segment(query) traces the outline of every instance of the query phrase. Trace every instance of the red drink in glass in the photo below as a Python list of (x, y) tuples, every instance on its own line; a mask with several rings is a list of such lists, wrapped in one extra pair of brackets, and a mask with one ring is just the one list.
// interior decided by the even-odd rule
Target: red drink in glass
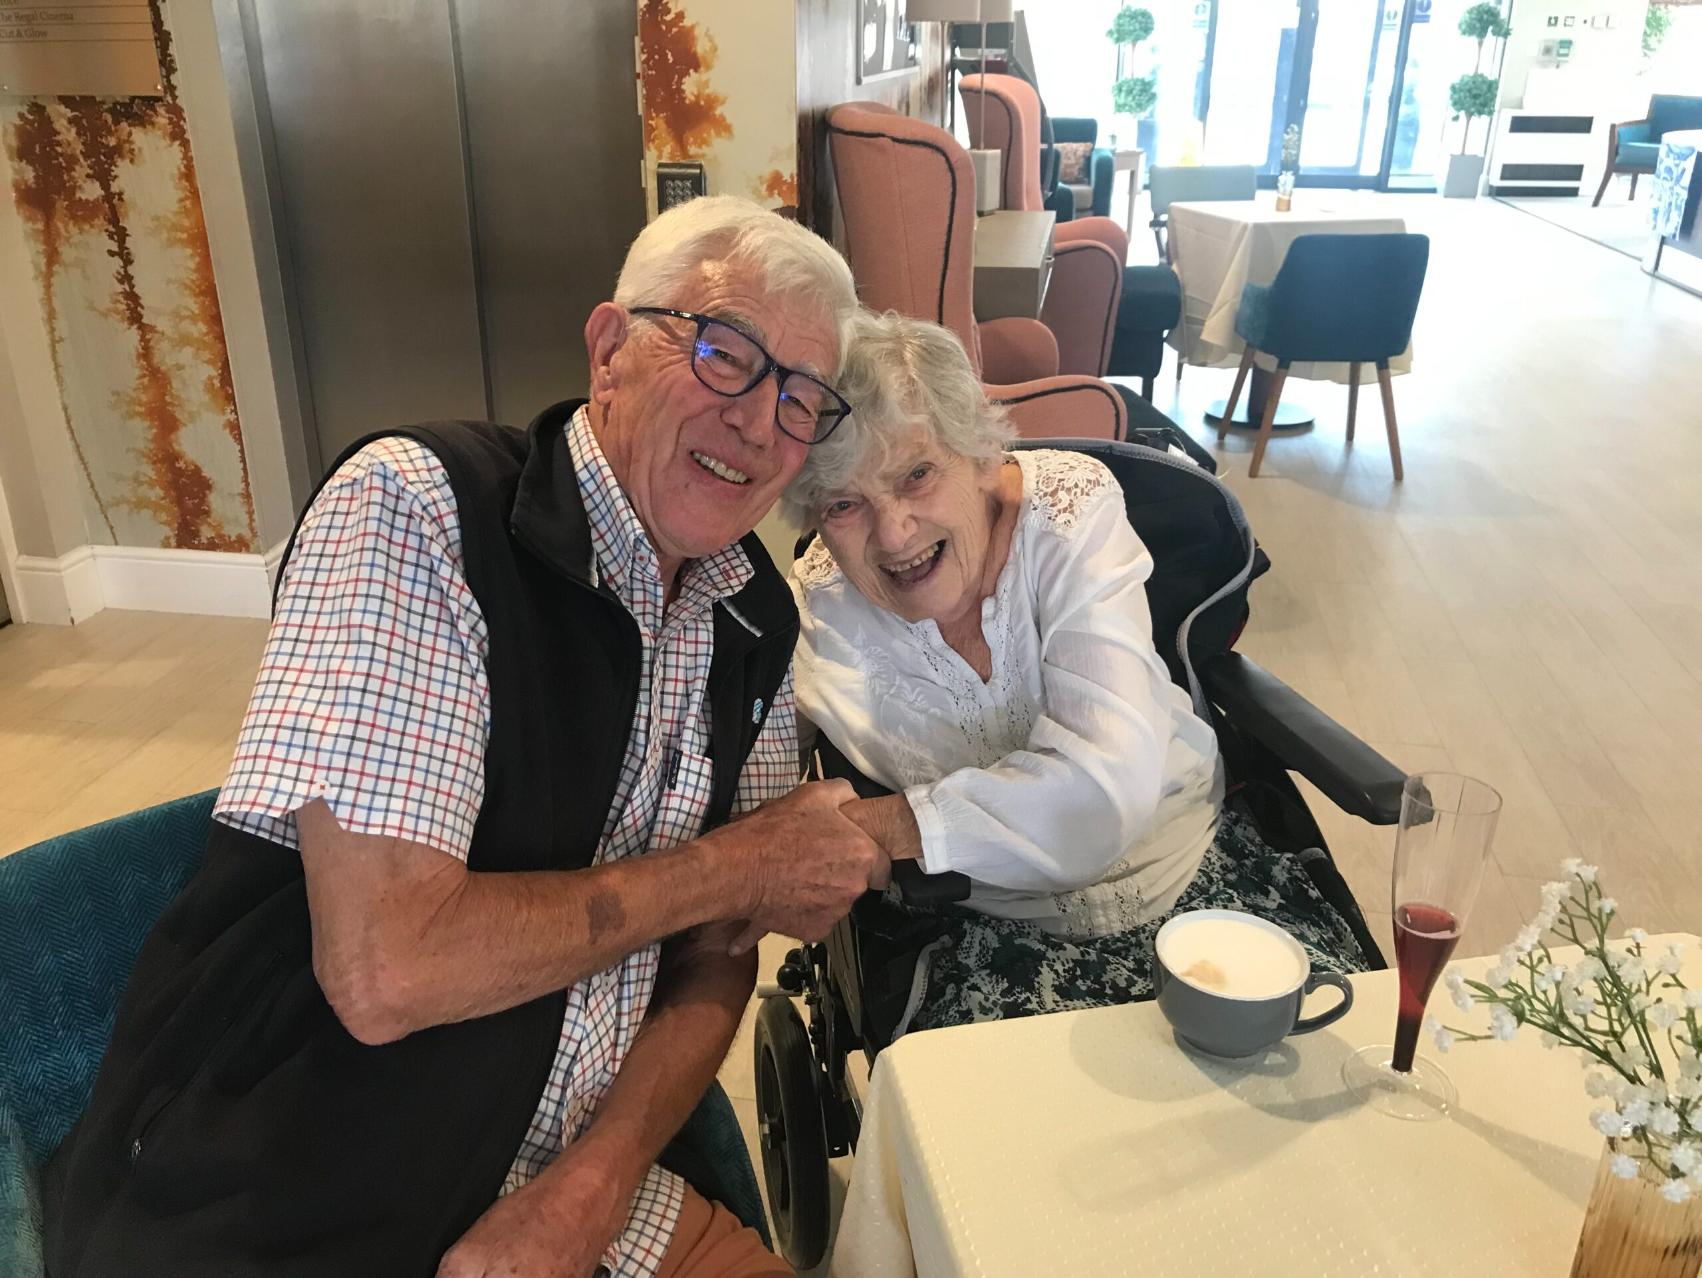
[(1394, 939), (1400, 983), (1398, 1021), (1391, 1064), (1392, 1068), (1403, 1073), (1411, 1070), (1426, 1003), (1436, 981), (1458, 943), (1460, 932), (1459, 922), (1451, 911), (1427, 903), (1413, 902), (1399, 905), (1394, 914)]

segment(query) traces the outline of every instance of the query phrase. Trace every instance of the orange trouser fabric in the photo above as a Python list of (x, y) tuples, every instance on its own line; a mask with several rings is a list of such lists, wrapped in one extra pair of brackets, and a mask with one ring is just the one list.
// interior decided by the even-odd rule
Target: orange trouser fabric
[(764, 1247), (760, 1236), (719, 1203), (712, 1203), (688, 1187), (672, 1240), (658, 1271), (658, 1278), (794, 1278), (794, 1269)]

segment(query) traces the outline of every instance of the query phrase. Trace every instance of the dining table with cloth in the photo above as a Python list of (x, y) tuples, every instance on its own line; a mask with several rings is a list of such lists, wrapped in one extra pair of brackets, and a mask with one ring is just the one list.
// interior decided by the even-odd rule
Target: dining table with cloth
[[(1354, 1007), (1328, 1029), (1286, 1039), (1259, 1058), (1232, 1062), (1182, 1048), (1156, 1004), (1149, 1002), (912, 1033), (885, 1049), (875, 1062), (831, 1270), (835, 1278), (1037, 1275), (1305, 1275), (1309, 1278), (1563, 1276), (1570, 1267), (1605, 1141), (1594, 1128), (1579, 1050), (1543, 1047), (1537, 1029), (1522, 1027), (1512, 1041), (1462, 1042), (1440, 1057), (1427, 1037), (1419, 1049), (1444, 1067), (1459, 1090), (1455, 1107), (1434, 1121), (1404, 1121), (1359, 1102), (1342, 1081), (1342, 1063), (1362, 1045), (1389, 1042), (1396, 1020), (1399, 975), (1394, 969), (1352, 976)], [(1645, 955), (1686, 944), (1681, 976), (1694, 989), (1702, 974), (1695, 936), (1667, 935), (1646, 940)], [(1446, 1024), (1487, 1033), (1486, 1010), (1458, 1011), (1439, 983), (1429, 1009)], [(1488, 956), (1452, 965), (1477, 980), (1498, 960)], [(1326, 989), (1307, 1001), (1311, 1013), (1338, 996)], [(1555, 962), (1571, 963), (1579, 951), (1556, 947)]]
[[(1292, 210), (1277, 211), (1274, 192), (1261, 192), (1252, 200), (1177, 202), (1169, 210), (1169, 254), (1183, 292), (1183, 314), (1168, 339), (1184, 363), (1200, 366), (1232, 367), (1238, 364), (1245, 345), (1236, 333), (1236, 317), (1246, 284), (1269, 285), (1276, 276), (1291, 244), (1302, 235), (1405, 233), (1405, 219), (1376, 211), (1374, 197), (1356, 197), (1340, 191), (1312, 190), (1296, 193)], [(1256, 427), (1276, 359), (1262, 352), (1256, 358), (1249, 393), (1234, 422)], [(1348, 383), (1349, 364), (1296, 362), (1289, 368), (1290, 377)], [(1292, 429), (1310, 424), (1312, 414), (1299, 403), (1285, 399), (1274, 427)], [(1412, 347), (1389, 362), (1391, 373), (1401, 374), (1411, 370)], [(1220, 401), (1207, 412), (1214, 421), (1224, 407)]]

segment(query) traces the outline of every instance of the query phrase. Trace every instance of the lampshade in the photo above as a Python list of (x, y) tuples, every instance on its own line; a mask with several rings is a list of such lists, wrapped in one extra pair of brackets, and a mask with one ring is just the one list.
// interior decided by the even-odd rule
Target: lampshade
[[(941, 21), (978, 22), (982, 20), (983, 0), (910, 0), (906, 7), (905, 19), (910, 22)], [(1004, 7), (1009, 9), (1011, 0), (1005, 0)], [(997, 4), (998, 0), (988, 1)]]

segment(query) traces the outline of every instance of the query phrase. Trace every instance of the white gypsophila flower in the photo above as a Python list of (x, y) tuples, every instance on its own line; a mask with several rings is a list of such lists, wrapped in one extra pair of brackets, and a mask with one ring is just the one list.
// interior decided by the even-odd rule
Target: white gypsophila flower
[(1616, 1103), (1623, 1113), (1627, 1105), (1639, 1102), (1647, 1103), (1651, 1098), (1650, 1090), (1645, 1086), (1631, 1082), (1620, 1077), (1614, 1091)]
[(1493, 987), (1499, 987), (1504, 986), (1511, 982), (1514, 974), (1514, 964), (1510, 962), (1498, 964), (1487, 972), (1485, 976), (1485, 983)]
[(1675, 944), (1664, 953), (1658, 964), (1658, 970), (1662, 975), (1675, 976), (1679, 974), (1683, 963), (1683, 946)]
[(1472, 992), (1463, 988), (1453, 992), (1451, 996), (1455, 1005), (1462, 1011), (1471, 1011), (1475, 1005), (1475, 998)]
[(1636, 990), (1631, 993), (1630, 1003), (1632, 1010), (1639, 1013), (1648, 1011), (1655, 1001), (1653, 997), (1645, 990)]
[(1545, 934), (1555, 928), (1559, 915), (1558, 907), (1550, 908), (1545, 906), (1533, 917), (1531, 925), (1541, 934)]
[(1576, 877), (1583, 884), (1592, 884), (1596, 882), (1598, 871), (1598, 867), (1586, 864), (1579, 864), (1574, 872)]
[(1626, 1073), (1636, 1073), (1646, 1068), (1649, 1064), (1649, 1059), (1643, 1048), (1638, 1044), (1623, 1046), (1616, 1044), (1608, 1048), (1610, 1058), (1616, 1066)]
[(1648, 1010), (1648, 1020), (1655, 1028), (1664, 1030), (1672, 1027), (1679, 1018), (1679, 1013), (1672, 1005), (1662, 1001), (1658, 1001)]
[(1636, 1178), (1640, 1172), (1637, 1160), (1628, 1155), (1621, 1153), (1614, 1155), (1611, 1161), (1611, 1169), (1614, 1176), (1627, 1180)]
[(1611, 1095), (1612, 1085), (1608, 1076), (1599, 1072), (1592, 1072), (1586, 1075), (1584, 1085), (1586, 1093), (1589, 1097), (1598, 1099)]
[(1444, 974), (1442, 979), (1445, 987), (1452, 992), (1465, 988), (1466, 977), (1462, 971), (1451, 967)]
[(1638, 1098), (1623, 1104), (1619, 1111), (1619, 1115), (1626, 1124), (1634, 1127), (1644, 1125), (1651, 1117), (1651, 1107), (1649, 1100)]
[(1668, 1201), (1675, 1204), (1681, 1204), (1687, 1201), (1692, 1195), (1692, 1189), (1688, 1182), (1682, 1179), (1675, 1178), (1667, 1180), (1661, 1187), (1660, 1193)]
[(1620, 979), (1628, 984), (1642, 982), (1646, 976), (1646, 969), (1643, 961), (1636, 953), (1625, 952), (1615, 956), (1613, 963), (1614, 970)]
[(1669, 1094), (1672, 1099), (1678, 1101), (1693, 1101), (1702, 1097), (1702, 1079), (1691, 1077), (1682, 1076), (1672, 1081), (1669, 1087)]
[(1615, 913), (1617, 909), (1617, 903), (1616, 898), (1608, 897), (1604, 897), (1598, 902), (1598, 907), (1603, 917), (1608, 917)]
[(1599, 980), (1606, 975), (1606, 969), (1601, 960), (1592, 955), (1586, 955), (1574, 965), (1571, 975), (1573, 980), (1579, 983), (1595, 980)]
[(1518, 1020), (1506, 1006), (1495, 1005), (1491, 1010), (1490, 1024), (1492, 1033), (1497, 1040), (1508, 1041), (1515, 1037), (1518, 1027)]
[(1616, 1138), (1629, 1134), (1630, 1125), (1625, 1122), (1617, 1110), (1611, 1107), (1602, 1107), (1592, 1111), (1591, 1122), (1595, 1129), (1605, 1136)]
[(1541, 1029), (1539, 1033), (1541, 1043), (1545, 1050), (1551, 1050), (1561, 1046), (1562, 1040), (1547, 1029)]
[(1541, 934), (1537, 928), (1527, 925), (1516, 936), (1513, 947), (1520, 957), (1527, 955), (1535, 948)]
[(1453, 1046), (1454, 1040), (1452, 1033), (1433, 1016), (1426, 1018), (1424, 1026), (1426, 1030), (1431, 1036), (1438, 1051), (1447, 1052)]
[(1669, 1137), (1676, 1135), (1680, 1128), (1680, 1118), (1676, 1111), (1666, 1104), (1652, 1106), (1646, 1121), (1643, 1125), (1658, 1136)]
[(1541, 899), (1544, 910), (1551, 908), (1558, 910), (1561, 903), (1570, 895), (1570, 887), (1568, 883), (1560, 881), (1552, 881), (1544, 884), (1541, 889)]
[(1677, 1049), (1680, 1059), (1679, 1067), (1681, 1077), (1702, 1079), (1702, 1057), (1698, 1057), (1691, 1045), (1681, 1040), (1677, 1045)]
[(1569, 1015), (1581, 1019), (1587, 1018), (1594, 1014), (1596, 1008), (1596, 1004), (1594, 999), (1580, 991), (1567, 997), (1564, 1001), (1564, 1009)]
[(1702, 1168), (1702, 1147), (1692, 1140), (1676, 1144), (1671, 1151), (1671, 1159), (1675, 1168), (1687, 1175)]
[(1647, 939), (1648, 934), (1645, 930), (1639, 927), (1629, 929), (1626, 933), (1626, 937), (1632, 942), (1639, 945), (1643, 944)]
[(1583, 865), (1581, 858), (1575, 857), (1568, 857), (1561, 862), (1561, 868), (1568, 877), (1576, 877), (1579, 870)]
[(1684, 994), (1684, 1005), (1687, 1010), (1702, 1010), (1702, 989), (1687, 989)]

